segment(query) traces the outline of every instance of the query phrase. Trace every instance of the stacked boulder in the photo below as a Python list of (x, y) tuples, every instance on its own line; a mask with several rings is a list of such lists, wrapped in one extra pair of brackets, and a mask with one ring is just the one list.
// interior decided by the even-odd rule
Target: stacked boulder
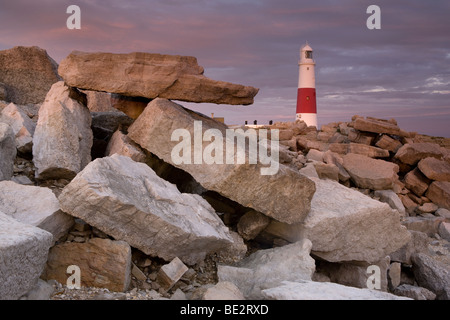
[[(143, 290), (151, 298), (194, 299), (404, 299), (448, 299), (449, 286), (443, 263), (431, 256), (426, 242), (439, 233), (444, 239), (448, 233), (445, 198), (448, 161), (447, 149), (438, 146), (439, 153), (418, 154), (417, 135), (401, 131), (395, 122), (357, 117), (350, 123), (329, 124), (319, 131), (303, 122), (279, 123), (269, 127), (272, 141), (281, 140), (280, 149), (261, 138), (256, 145), (267, 154), (280, 151), (275, 173), (262, 174), (268, 165), (260, 162), (250, 163), (250, 150), (227, 149), (229, 140), (218, 141), (205, 138), (208, 133), (225, 137), (229, 129), (249, 129), (229, 126), (187, 109), (171, 100), (243, 105), (251, 104), (258, 88), (212, 80), (205, 77), (195, 58), (143, 53), (119, 54), (74, 52), (61, 62), (56, 80), (52, 81), (45, 96), (27, 105), (11, 99), (12, 88), (2, 96), (7, 102), (0, 104), (0, 249), (1, 299), (31, 299), (53, 280), (67, 286), (56, 296), (48, 292), (44, 299), (61, 297), (73, 286), (105, 288), (115, 293)], [(184, 139), (182, 153), (188, 152), (193, 163), (174, 160), (174, 150), (180, 150), (180, 141), (172, 138), (176, 129), (195, 139)], [(380, 287), (369, 289), (367, 270), (375, 265), (380, 271)], [(210, 151), (214, 145), (214, 161), (196, 158), (196, 148)], [(424, 217), (424, 209), (433, 205), (440, 207), (431, 216)], [(223, 156), (236, 161), (223, 163), (217, 159), (219, 150), (226, 151)], [(402, 195), (418, 204), (413, 210), (405, 206)], [(4, 76), (4, 88), (11, 88), (15, 82)], [(408, 218), (426, 218), (430, 229), (424, 230), (425, 223)], [(411, 182), (414, 178), (425, 181), (427, 187)], [(242, 154), (246, 161), (237, 161)], [(412, 275), (405, 272), (412, 268)]]

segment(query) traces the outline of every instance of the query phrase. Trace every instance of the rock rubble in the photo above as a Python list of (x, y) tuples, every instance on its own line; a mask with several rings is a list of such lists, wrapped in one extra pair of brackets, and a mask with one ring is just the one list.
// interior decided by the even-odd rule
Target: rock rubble
[[(63, 82), (57, 77), (42, 80), (48, 72), (41, 69), (37, 84), (27, 80), (33, 100), (21, 101), (12, 86), (24, 75), (11, 76), (11, 69), (0, 68), (0, 117), (0, 299), (104, 300), (209, 299), (219, 300), (268, 299), (411, 299), (420, 300), (449, 299), (450, 242), (450, 140), (402, 130), (394, 119), (355, 116), (348, 122), (330, 123), (319, 128), (309, 127), (302, 121), (278, 123), (254, 128), (256, 133), (265, 128), (270, 133), (269, 140), (260, 139), (257, 143), (268, 146), (279, 137), (279, 171), (272, 176), (260, 174), (261, 164), (180, 164), (172, 160), (171, 153), (178, 141), (172, 141), (171, 133), (178, 128), (194, 136), (194, 121), (201, 121), (203, 131), (225, 134), (226, 130), (249, 127), (229, 126), (187, 109), (169, 99), (235, 104), (250, 104), (258, 89), (208, 80), (194, 58), (137, 53), (121, 55), (73, 52), (59, 67)], [(0, 52), (1, 66), (42, 62), (42, 50), (34, 48)], [(81, 289), (72, 289), (69, 282), (77, 275), (68, 273), (69, 265), (80, 268)], [(373, 268), (379, 271), (379, 289), (367, 289)], [(213, 141), (201, 139), (200, 145), (205, 148)], [(25, 61), (21, 52), (36, 56)], [(46, 94), (34, 94), (44, 87)], [(113, 108), (119, 105), (124, 113)]]

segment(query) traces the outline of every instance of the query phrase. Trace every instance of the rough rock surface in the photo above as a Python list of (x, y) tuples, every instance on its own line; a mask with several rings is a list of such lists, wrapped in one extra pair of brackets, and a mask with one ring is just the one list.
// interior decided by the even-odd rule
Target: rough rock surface
[[(189, 163), (174, 163), (172, 154), (175, 147), (184, 142), (172, 141), (172, 133), (177, 129), (185, 129), (191, 138), (187, 143), (187, 147), (193, 150), (192, 154), (195, 158), (196, 139), (201, 132), (197, 132), (193, 121), (201, 121), (203, 132), (210, 129), (214, 129), (224, 137), (222, 147), (225, 155), (226, 151), (226, 126), (214, 120), (185, 109), (179, 105), (164, 99), (154, 99), (147, 107), (141, 115), (128, 130), (128, 136), (142, 147), (166, 162), (187, 172), (206, 189), (218, 192), (222, 195), (245, 206), (250, 207), (266, 215), (287, 223), (299, 222), (304, 219), (310, 208), (310, 202), (315, 190), (314, 183), (306, 177), (286, 166), (276, 163), (280, 167), (274, 175), (261, 175), (261, 169), (269, 169), (258, 161), (257, 164), (249, 164), (248, 157), (245, 164), (237, 164), (236, 157), (233, 164), (227, 164), (226, 159), (222, 159), (223, 164), (207, 164), (202, 161), (198, 164), (190, 160)], [(201, 147), (202, 155), (211, 142), (204, 141)]]
[(373, 159), (366, 156), (355, 154), (348, 154), (343, 156), (343, 166), (349, 174), (356, 185), (361, 188), (366, 188), (374, 190), (392, 189), (395, 181), (398, 180), (398, 174), (399, 169), (397, 165), (383, 160)]
[(62, 81), (54, 84), (48, 93), (39, 111), (39, 118), (33, 139), (33, 161), (36, 167), (36, 177), (40, 179), (45, 179), (72, 178), (86, 166), (91, 160), (91, 150), (93, 138), (91, 127), (91, 116), (89, 110), (85, 105), (85, 96), (74, 89), (67, 87)]
[(397, 124), (391, 122), (385, 121), (381, 121), (377, 119), (373, 119), (367, 118), (365, 119), (361, 118), (357, 118), (354, 123), (354, 129), (362, 131), (377, 133), (385, 134), (389, 134), (401, 136), (405, 135), (403, 131), (399, 128)]
[(117, 130), (112, 136), (108, 144), (105, 152), (105, 156), (110, 156), (116, 154), (127, 156), (137, 162), (145, 162), (146, 156), (144, 152), (126, 135), (119, 130)]
[(21, 185), (11, 181), (2, 181), (0, 184), (0, 211), (11, 216), (15, 219), (23, 223), (35, 226), (45, 230), (53, 234), (55, 241), (66, 234), (73, 224), (73, 218), (61, 211), (58, 200), (54, 194), (49, 188), (43, 187)]
[(277, 300), (409, 300), (409, 298), (401, 297), (388, 293), (375, 290), (356, 288), (328, 282), (299, 281), (295, 282), (291, 281), (284, 281), (280, 286), (268, 289), (262, 291), (263, 296), (268, 299)]
[(33, 226), (19, 222), (0, 211), (0, 300), (16, 300), (33, 288), (37, 282), (44, 268), (47, 258), (49, 249), (53, 242), (53, 236), (49, 232)]
[(377, 190), (374, 192), (374, 196), (380, 198), (380, 201), (387, 203), (391, 206), (392, 209), (397, 209), (401, 216), (405, 216), (406, 212), (405, 208), (402, 202), (398, 196), (394, 191), (390, 190)]
[(181, 194), (174, 185), (158, 177), (152, 169), (144, 164), (135, 162), (128, 157), (117, 155), (94, 160), (65, 187), (59, 198), (62, 210), (81, 219), (119, 240), (125, 240), (132, 246), (150, 255), (158, 256), (166, 260), (170, 260), (178, 256), (184, 263), (193, 264), (203, 259), (207, 253), (218, 251), (231, 245), (232, 239), (228, 230), (208, 203), (198, 195)]
[(131, 277), (131, 247), (124, 241), (115, 241), (107, 239), (93, 238), (84, 243), (69, 242), (56, 245), (50, 249), (46, 267), (43, 274), (43, 279), (48, 280), (53, 279), (65, 284), (70, 275), (67, 271), (68, 266), (75, 265), (80, 268), (80, 285), (106, 288), (112, 291), (126, 291), (130, 283)]
[(9, 180), (13, 177), (14, 163), (17, 151), (16, 149), (14, 133), (12, 129), (8, 124), (0, 122), (0, 181), (5, 180)]
[(450, 300), (450, 270), (444, 265), (433, 259), (427, 255), (422, 253), (417, 253), (412, 256), (412, 260), (414, 268), (414, 273), (416, 278), (419, 285), (426, 288), (430, 290), (436, 294), (438, 300)]
[(439, 145), (434, 143), (413, 143), (409, 144), (406, 144), (399, 149), (395, 155), (395, 158), (404, 163), (410, 165), (415, 165), (422, 159), (429, 157), (433, 157), (439, 159), (443, 158), (444, 154)]
[(444, 181), (434, 181), (429, 187), (427, 192), (426, 193), (426, 197), (430, 199), (434, 203), (446, 209), (450, 210), (450, 182)]
[(437, 181), (450, 181), (450, 163), (443, 160), (439, 160), (433, 157), (430, 157), (423, 159), (418, 163), (418, 167), (423, 174), (429, 179)]
[(7, 50), (0, 51), (0, 83), (6, 84), (7, 94), (7, 100), (19, 104), (40, 103), (44, 101), (47, 93), (53, 84), (60, 80), (57, 70), (58, 66), (56, 62), (49, 56), (46, 51), (36, 46), (29, 47), (18, 46)]
[(36, 125), (21, 108), (13, 103), (10, 103), (0, 114), (0, 122), (6, 123), (10, 125), (14, 133), (15, 137), (16, 146), (19, 152), (26, 153), (31, 153), (32, 149), (32, 144), (33, 136), (35, 129)]
[(258, 89), (252, 87), (212, 80), (203, 75), (204, 69), (198, 65), (195, 57), (155, 54), (139, 52), (124, 54), (102, 53), (91, 53), (74, 51), (60, 63), (58, 72), (69, 86), (90, 90), (110, 92), (133, 97), (142, 97), (153, 99), (157, 97), (192, 102), (205, 102), (221, 104), (244, 105), (252, 104)]
[(206, 290), (203, 296), (202, 300), (245, 300), (245, 297), (236, 285), (230, 282), (226, 281), (219, 281), (217, 284)]
[(377, 201), (356, 191), (341, 185), (334, 181), (311, 178), (316, 184), (317, 190), (311, 202), (311, 211), (303, 223), (289, 225), (273, 220), (264, 232), (291, 242), (295, 242), (302, 238), (309, 238), (312, 243), (312, 253), (330, 262), (347, 261), (361, 261), (374, 262), (378, 261), (390, 253), (395, 251), (407, 243), (410, 238), (409, 232), (400, 223), (400, 216), (398, 212), (390, 208), (388, 204)]
[(307, 239), (303, 239), (298, 242), (281, 247), (257, 251), (241, 261), (235, 266), (218, 265), (218, 275), (219, 281), (228, 281), (234, 283), (241, 291), (247, 299), (260, 299), (263, 297), (261, 291), (278, 285), (285, 280), (295, 281), (300, 280), (310, 280), (315, 270), (315, 263), (309, 254), (311, 249), (311, 242)]

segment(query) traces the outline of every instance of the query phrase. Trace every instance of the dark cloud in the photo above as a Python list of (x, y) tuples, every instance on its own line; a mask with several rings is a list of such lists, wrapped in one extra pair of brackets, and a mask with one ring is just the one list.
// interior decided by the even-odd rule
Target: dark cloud
[[(224, 116), (228, 123), (242, 123), (246, 121), (293, 120), (295, 116), (298, 70), (297, 64), (300, 46), (307, 40), (313, 46), (316, 62), (316, 83), (318, 99), (319, 125), (334, 121), (349, 121), (353, 114), (397, 119), (404, 129), (423, 133), (450, 137), (450, 49), (448, 15), (450, 11), (450, 2), (446, 0), (435, 0), (431, 3), (421, 0), (375, 1), (381, 7), (381, 30), (366, 29), (367, 7), (374, 2), (347, 0), (336, 1), (260, 0), (202, 0), (186, 1), (182, 0), (156, 1), (83, 0), (75, 1), (27, 0), (0, 1), (0, 50), (19, 45), (37, 45), (46, 49), (55, 60), (59, 61), (73, 50), (120, 52), (142, 51), (196, 56), (200, 64), (205, 67), (205, 74), (214, 79), (246, 84), (261, 88), (254, 105), (245, 107), (183, 104), (206, 114), (214, 112), (216, 116)], [(78, 4), (82, 10), (82, 30), (67, 30), (65, 23), (68, 16), (65, 11), (70, 4)]]

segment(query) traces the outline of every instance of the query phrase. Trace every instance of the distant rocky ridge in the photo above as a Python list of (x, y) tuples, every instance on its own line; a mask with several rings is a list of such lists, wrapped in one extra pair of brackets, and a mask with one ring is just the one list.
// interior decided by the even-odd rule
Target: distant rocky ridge
[[(54, 77), (44, 96), (32, 102), (17, 100), (10, 93), (14, 82), (4, 82), (4, 93), (0, 106), (0, 299), (356, 299), (385, 299), (448, 300), (450, 296), (450, 146), (449, 139), (430, 137), (402, 130), (394, 119), (387, 120), (355, 116), (348, 122), (329, 123), (318, 130), (300, 121), (279, 123), (254, 129), (278, 129), (280, 141), (280, 170), (275, 176), (265, 178), (259, 175), (259, 165), (178, 165), (170, 160), (172, 130), (179, 128), (191, 130), (193, 120), (205, 123), (204, 129), (225, 130), (229, 127), (208, 117), (188, 110), (170, 100), (179, 98), (183, 88), (169, 84), (171, 95), (166, 98), (128, 91), (139, 86), (154, 90), (158, 83), (182, 83), (188, 79), (200, 80), (202, 85), (189, 93), (193, 99), (235, 104), (251, 103), (256, 90), (205, 79), (194, 58), (141, 54), (117, 55), (93, 53), (92, 67), (87, 67), (86, 53), (72, 53), (60, 69), (65, 82)], [(81, 290), (72, 290), (67, 287), (69, 264), (81, 268)], [(380, 269), (380, 290), (368, 289), (368, 267), (375, 265)], [(109, 65), (110, 79), (94, 70), (109, 61), (105, 56), (125, 63)], [(154, 69), (155, 59), (162, 63), (162, 73), (155, 73), (152, 82), (141, 76)], [(17, 67), (26, 48), (20, 48), (11, 59)], [(113, 78), (121, 73), (120, 89), (115, 90)], [(30, 50), (40, 57), (43, 50), (35, 48)], [(243, 91), (246, 98), (235, 100)]]

